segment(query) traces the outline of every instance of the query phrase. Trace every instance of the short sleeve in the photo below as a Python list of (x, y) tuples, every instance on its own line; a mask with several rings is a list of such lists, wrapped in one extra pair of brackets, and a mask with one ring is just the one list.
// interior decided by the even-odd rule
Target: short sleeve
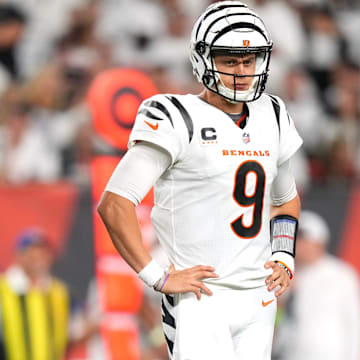
[(279, 103), (280, 107), (279, 119), (280, 133), (280, 144), (279, 151), (278, 166), (279, 166), (291, 158), (294, 154), (302, 145), (303, 141), (296, 129), (293, 121), (291, 117), (288, 112), (284, 103), (280, 98), (276, 97)]
[(129, 149), (138, 141), (146, 141), (162, 148), (170, 154), (172, 164), (178, 160), (180, 160), (186, 151), (186, 133), (184, 127), (178, 119), (179, 115), (169, 99), (164, 95), (156, 95), (146, 100), (140, 105), (136, 118), (135, 123), (129, 138), (128, 147)]

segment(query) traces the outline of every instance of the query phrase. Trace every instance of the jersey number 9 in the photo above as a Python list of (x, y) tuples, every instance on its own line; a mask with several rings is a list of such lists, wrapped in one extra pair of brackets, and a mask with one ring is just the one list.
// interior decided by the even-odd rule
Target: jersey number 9
[[(244, 215), (242, 215), (233, 221), (231, 224), (232, 229), (236, 235), (242, 238), (249, 239), (255, 237), (260, 231), (262, 223), (262, 213), (264, 196), (265, 186), (265, 173), (263, 167), (258, 162), (252, 161), (246, 161), (240, 165), (236, 172), (233, 196), (234, 200), (242, 207), (253, 207), (252, 222), (249, 226), (245, 226), (243, 220)], [(256, 181), (253, 193), (249, 196), (246, 192), (246, 188), (248, 176), (252, 172), (256, 177)]]

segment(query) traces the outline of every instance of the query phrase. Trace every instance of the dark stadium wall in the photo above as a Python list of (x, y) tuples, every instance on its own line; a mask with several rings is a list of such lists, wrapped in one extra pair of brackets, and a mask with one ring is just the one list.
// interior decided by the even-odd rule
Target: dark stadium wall
[(78, 301), (82, 302), (85, 300), (89, 283), (95, 276), (94, 255), (93, 222), (91, 191), (90, 189), (82, 189), (78, 195), (77, 201), (74, 205), (74, 214), (71, 223), (71, 227), (61, 255), (56, 263), (54, 267), (54, 273), (64, 280), (69, 286), (71, 293)]
[(315, 184), (310, 187), (306, 193), (306, 195), (302, 200), (302, 209), (312, 210), (319, 213), (327, 221), (331, 234), (329, 248), (330, 253), (334, 254), (338, 254), (340, 241), (343, 235), (343, 231), (349, 204), (350, 188), (347, 183), (334, 182), (332, 183), (327, 183)]

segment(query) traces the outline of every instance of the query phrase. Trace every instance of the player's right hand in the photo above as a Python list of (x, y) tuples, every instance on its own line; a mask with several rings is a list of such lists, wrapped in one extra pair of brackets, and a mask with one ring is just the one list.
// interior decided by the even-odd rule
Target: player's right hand
[(171, 294), (193, 292), (196, 296), (198, 300), (200, 300), (202, 292), (210, 296), (213, 295), (211, 291), (201, 280), (208, 278), (217, 278), (220, 276), (215, 273), (215, 269), (210, 266), (198, 265), (194, 267), (182, 270), (175, 270), (174, 264), (169, 267), (169, 277), (161, 291), (162, 293), (167, 294)]

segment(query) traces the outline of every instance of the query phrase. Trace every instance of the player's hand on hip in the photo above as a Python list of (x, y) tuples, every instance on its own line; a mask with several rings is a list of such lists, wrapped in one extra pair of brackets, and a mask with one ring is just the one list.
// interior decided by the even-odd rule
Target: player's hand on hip
[(265, 282), (268, 286), (268, 290), (271, 291), (277, 287), (281, 288), (275, 292), (275, 296), (278, 297), (283, 294), (290, 285), (290, 278), (285, 269), (284, 269), (277, 264), (273, 261), (269, 261), (267, 262), (266, 262), (264, 267), (267, 269), (271, 268), (273, 270), (272, 274), (267, 277)]
[(211, 290), (202, 282), (203, 279), (210, 278), (218, 278), (214, 268), (210, 266), (198, 265), (194, 267), (182, 270), (175, 270), (174, 264), (169, 267), (169, 277), (161, 291), (162, 293), (167, 294), (194, 292), (199, 301), (201, 297), (201, 292), (211, 296), (212, 294)]

